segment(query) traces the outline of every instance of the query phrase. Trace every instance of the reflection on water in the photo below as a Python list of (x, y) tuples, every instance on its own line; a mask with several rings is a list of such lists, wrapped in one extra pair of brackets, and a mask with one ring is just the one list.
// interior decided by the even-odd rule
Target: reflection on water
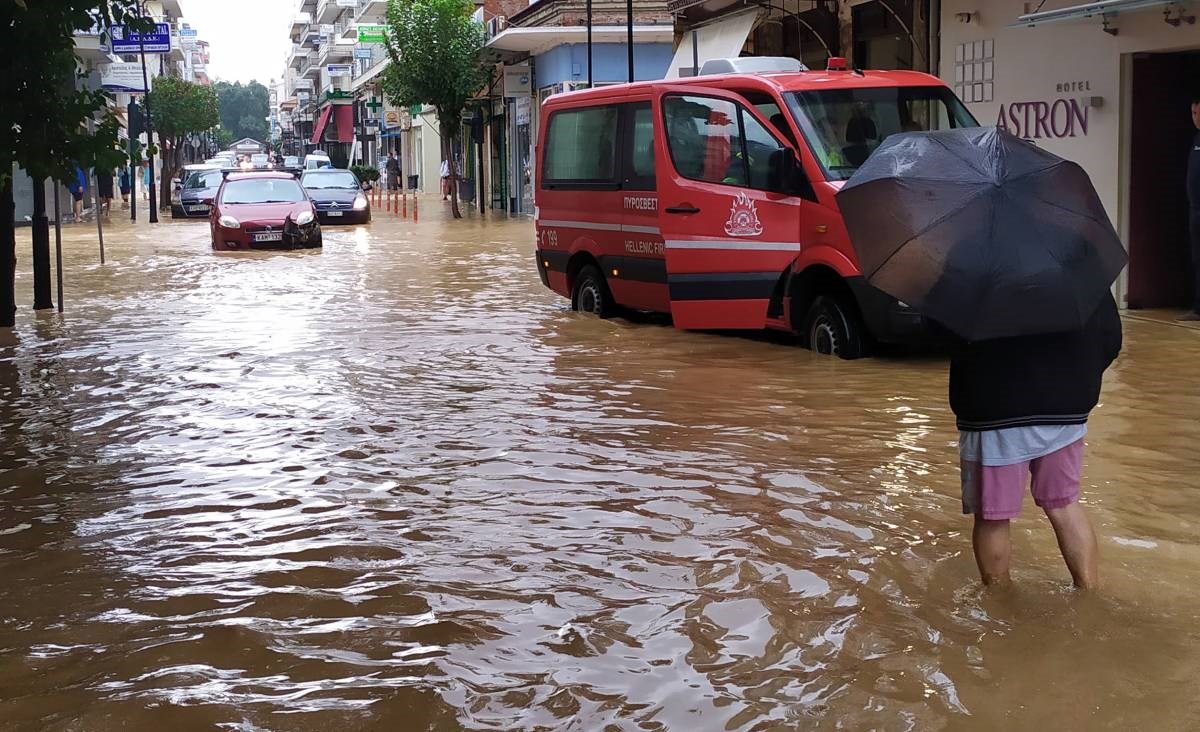
[[(213, 255), (204, 222), (116, 228), (107, 235), (110, 264), (96, 264), (94, 230), (67, 229), (67, 316), (22, 315), (18, 343), (0, 346), (0, 649), (0, 720), (17, 729), (647, 729), (939, 729), (1036, 723), (1047, 728), (1187, 728), (1200, 716), (1195, 678), (1200, 662), (1195, 586), (1200, 579), (1195, 491), (1200, 336), (1191, 330), (1134, 321), (1093, 423), (1084, 492), (1102, 538), (1105, 592), (1085, 597), (1070, 590), (1048, 527), (1030, 503), (1015, 530), (1017, 590), (993, 595), (978, 590), (957, 497), (955, 435), (945, 401), (945, 366), (933, 358), (843, 363), (759, 339), (679, 332), (660, 325), (579, 317), (539, 285), (530, 256), (531, 228), (526, 222), (443, 222), (431, 202), (420, 225), (383, 218), (370, 227), (330, 230), (321, 252)], [(29, 303), (30, 274), (22, 268), (19, 296)]]

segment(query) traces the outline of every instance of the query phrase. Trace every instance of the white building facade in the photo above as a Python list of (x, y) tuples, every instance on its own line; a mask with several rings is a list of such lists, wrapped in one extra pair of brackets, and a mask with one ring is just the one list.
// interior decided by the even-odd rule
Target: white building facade
[(1143, 0), (1109, 0), (1082, 5), (1076, 0), (1052, 0), (1042, 3), (1013, 0), (942, 0), (940, 38), (940, 77), (953, 86), (981, 124), (1001, 126), (1085, 167), (1130, 255), (1130, 265), (1117, 283), (1118, 301), (1136, 309), (1183, 305), (1190, 294), (1185, 182), (1187, 156), (1196, 132), (1190, 120), (1189, 96), (1200, 82), (1200, 3), (1150, 2)]

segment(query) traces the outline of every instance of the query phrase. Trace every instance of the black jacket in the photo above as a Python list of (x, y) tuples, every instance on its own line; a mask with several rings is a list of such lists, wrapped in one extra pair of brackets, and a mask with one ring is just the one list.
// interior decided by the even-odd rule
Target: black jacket
[(1082, 330), (1068, 333), (1025, 336), (970, 343), (961, 341), (953, 348), (949, 391), (950, 403), (960, 430), (981, 431), (1023, 426), (1083, 424), (1098, 401), (1103, 373), (1116, 357), (1122, 346), (1121, 322), (1114, 299), (1107, 294)]

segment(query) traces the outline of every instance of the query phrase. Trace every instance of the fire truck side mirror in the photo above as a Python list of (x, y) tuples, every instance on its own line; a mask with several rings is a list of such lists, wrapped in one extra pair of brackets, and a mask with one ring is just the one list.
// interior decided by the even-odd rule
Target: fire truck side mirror
[(783, 147), (771, 154), (768, 181), (768, 189), (773, 192), (804, 197), (815, 200), (815, 194), (800, 162), (791, 148)]

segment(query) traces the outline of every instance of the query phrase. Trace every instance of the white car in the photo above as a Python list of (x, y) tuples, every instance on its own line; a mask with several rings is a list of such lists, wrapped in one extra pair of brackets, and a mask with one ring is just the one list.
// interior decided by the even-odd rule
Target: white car
[(332, 167), (330, 159), (326, 153), (315, 151), (306, 156), (304, 160), (304, 170), (310, 170), (319, 169), (328, 166)]

